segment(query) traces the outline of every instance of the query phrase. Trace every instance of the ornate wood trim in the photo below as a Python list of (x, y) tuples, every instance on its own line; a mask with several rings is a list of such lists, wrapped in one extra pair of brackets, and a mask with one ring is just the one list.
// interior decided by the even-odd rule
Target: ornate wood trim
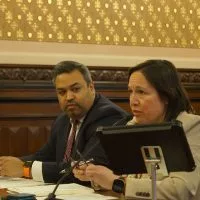
[[(0, 64), (0, 80), (5, 82), (6, 81), (18, 81), (24, 84), (32, 81), (41, 83), (41, 81), (46, 84), (46, 83), (50, 84), (51, 82), (51, 70), (53, 67), (53, 65), (30, 65), (4, 64)], [(126, 67), (116, 67), (94, 66), (89, 66), (92, 76), (94, 81), (101, 81), (107, 82), (105, 81), (114, 82), (127, 82), (128, 68)], [(185, 85), (194, 83), (196, 84), (200, 84), (200, 69), (178, 69), (178, 70), (180, 74), (181, 80)]]

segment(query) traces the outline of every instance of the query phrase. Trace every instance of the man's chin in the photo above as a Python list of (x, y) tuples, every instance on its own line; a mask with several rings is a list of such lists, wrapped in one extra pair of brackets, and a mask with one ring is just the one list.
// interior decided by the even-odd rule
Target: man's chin
[(66, 114), (67, 114), (69, 118), (76, 119), (77, 119), (81, 118), (81, 114), (77, 112), (67, 111), (66, 110)]

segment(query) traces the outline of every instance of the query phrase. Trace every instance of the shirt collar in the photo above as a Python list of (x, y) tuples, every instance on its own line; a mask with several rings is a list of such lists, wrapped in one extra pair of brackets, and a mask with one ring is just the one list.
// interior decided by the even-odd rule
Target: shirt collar
[[(82, 125), (83, 120), (84, 122), (85, 116), (84, 116), (80, 119), (76, 121), (80, 122), (77, 124), (79, 124), (78, 127), (81, 123)], [(70, 118), (70, 123), (72, 124), (73, 123), (73, 119)]]

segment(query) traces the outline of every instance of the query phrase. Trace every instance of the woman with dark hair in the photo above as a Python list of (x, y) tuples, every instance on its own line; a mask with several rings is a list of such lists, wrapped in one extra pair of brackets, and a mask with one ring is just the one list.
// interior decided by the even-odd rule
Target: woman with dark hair
[(165, 121), (169, 121), (176, 118), (180, 112), (185, 111), (189, 113), (193, 112), (190, 102), (182, 85), (178, 76), (177, 70), (176, 69), (174, 65), (170, 62), (166, 60), (150, 60), (129, 69), (129, 80), (130, 82), (131, 75), (135, 72), (140, 71), (145, 78), (155, 89), (158, 93), (161, 99), (163, 100), (167, 100), (168, 105), (166, 109), (165, 120)]
[[(170, 173), (168, 177), (161, 177), (157, 182), (157, 199), (184, 200), (195, 200), (200, 199), (200, 116), (193, 114), (193, 110), (189, 100), (181, 84), (176, 68), (171, 62), (164, 60), (150, 60), (133, 67), (129, 70), (128, 87), (130, 94), (130, 107), (134, 117), (123, 125), (145, 124), (158, 123), (169, 121), (176, 119), (182, 122), (184, 130), (190, 146), (197, 168), (191, 172), (176, 172)], [(136, 175), (129, 175), (123, 178), (115, 174), (109, 169), (103, 166), (91, 164), (87, 166), (85, 165), (77, 168), (73, 171), (76, 177), (84, 181), (91, 181), (95, 190), (96, 186), (117, 192), (125, 193), (125, 197), (132, 197), (146, 199), (152, 199), (151, 183), (151, 179), (148, 174)]]

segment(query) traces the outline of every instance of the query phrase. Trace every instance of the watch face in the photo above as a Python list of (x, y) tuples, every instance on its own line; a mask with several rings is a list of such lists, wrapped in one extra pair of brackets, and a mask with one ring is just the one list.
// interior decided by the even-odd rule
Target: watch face
[(31, 168), (33, 163), (33, 161), (25, 161), (24, 163), (24, 167), (28, 167)]
[(124, 180), (120, 179), (115, 179), (113, 183), (112, 190), (115, 192), (120, 193), (124, 193), (125, 185)]

